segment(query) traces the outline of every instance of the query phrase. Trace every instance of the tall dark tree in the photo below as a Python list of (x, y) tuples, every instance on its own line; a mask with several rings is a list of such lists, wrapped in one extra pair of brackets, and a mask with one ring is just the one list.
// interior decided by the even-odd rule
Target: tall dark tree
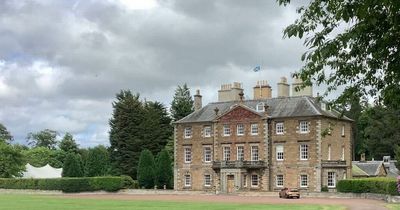
[[(343, 96), (355, 94), (359, 92), (363, 95), (374, 97), (379, 100), (383, 100), (388, 107), (400, 108), (400, 44), (399, 40), (400, 28), (400, 20), (399, 16), (400, 6), (399, 1), (383, 1), (359, 0), (355, 1), (331, 0), (311, 0), (307, 5), (296, 9), (300, 16), (296, 21), (284, 30), (284, 36), (305, 38), (304, 45), (308, 48), (301, 58), (305, 63), (297, 74), (308, 85), (312, 82), (329, 85), (328, 92), (345, 84), (347, 88), (337, 102), (342, 102), (347, 99)], [(292, 0), (278, 0), (279, 4), (288, 5)]]
[(85, 176), (90, 177), (99, 176), (103, 176), (108, 175), (110, 167), (109, 156), (109, 154), (107, 148), (103, 146), (97, 146), (89, 149), (88, 157), (86, 162), (85, 169)]
[(62, 177), (83, 177), (84, 173), (83, 172), (81, 161), (81, 157), (79, 155), (72, 153), (68, 153), (65, 159), (62, 173)]
[(13, 139), (13, 137), (4, 125), (0, 123), (0, 142), (4, 142), (8, 143), (12, 141)]
[(140, 155), (137, 173), (137, 178), (139, 185), (139, 186), (144, 188), (149, 189), (154, 187), (155, 175), (155, 164), (154, 157), (150, 150), (146, 149), (142, 151)]
[(175, 94), (172, 102), (171, 105), (170, 111), (172, 115), (173, 121), (177, 121), (181, 119), (194, 111), (194, 107), (193, 106), (194, 102), (190, 93), (190, 89), (188, 87), (186, 83), (182, 86), (178, 86), (176, 90), (175, 89)]
[(136, 178), (137, 166), (140, 154), (143, 144), (142, 129), (141, 125), (145, 119), (144, 116), (144, 108), (142, 104), (139, 100), (139, 94), (134, 95), (128, 90), (124, 90), (116, 95), (116, 101), (113, 102), (113, 115), (110, 121), (110, 149), (111, 153), (110, 156), (113, 172), (115, 175), (128, 175), (135, 179)]
[(157, 155), (155, 169), (155, 183), (159, 188), (163, 188), (164, 184), (170, 190), (173, 186), (173, 179), (172, 162), (168, 153), (167, 150), (164, 149)]
[(79, 151), (79, 146), (74, 139), (72, 134), (71, 134), (67, 132), (62, 139), (59, 144), (59, 148), (65, 152), (70, 153), (68, 152), (76, 153), (76, 155)]
[(24, 157), (20, 151), (12, 145), (7, 144), (4, 142), (0, 142), (0, 178), (7, 178), (18, 177), (22, 176), (22, 172), (25, 171), (25, 161)]
[(32, 132), (28, 134), (27, 139), (29, 145), (35, 147), (46, 147), (50, 149), (55, 149), (57, 144), (57, 139), (56, 139), (58, 134), (57, 132), (49, 129), (46, 129), (33, 134)]
[(394, 150), (396, 163), (396, 167), (397, 167), (399, 171), (400, 169), (400, 144), (398, 145), (396, 145)]

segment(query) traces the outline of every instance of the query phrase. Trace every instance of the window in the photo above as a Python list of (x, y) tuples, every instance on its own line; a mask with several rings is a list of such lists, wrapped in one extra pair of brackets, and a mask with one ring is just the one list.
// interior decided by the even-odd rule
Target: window
[(277, 145), (276, 148), (276, 160), (280, 161), (284, 160), (284, 150), (283, 145)]
[(251, 175), (251, 186), (254, 187), (258, 187), (259, 181), (259, 176), (255, 174)]
[(211, 162), (212, 160), (212, 152), (211, 147), (204, 147), (204, 162)]
[(328, 160), (331, 160), (331, 145), (328, 145)]
[(244, 146), (237, 146), (237, 160), (239, 161), (243, 161), (244, 159)]
[(247, 175), (243, 175), (243, 187), (247, 187)]
[(264, 103), (260, 102), (262, 103), (258, 103), (256, 107), (256, 111), (260, 112), (264, 112), (265, 111), (264, 108)]
[(192, 159), (192, 157), (191, 148), (189, 147), (185, 147), (184, 150), (184, 159), (185, 161), (183, 162), (187, 163), (191, 163)]
[(223, 128), (223, 135), (226, 136), (230, 136), (231, 132), (230, 126), (228, 125), (224, 125)]
[(345, 136), (345, 127), (346, 126), (342, 125), (341, 134), (342, 138), (343, 137)]
[(237, 124), (237, 136), (243, 136), (244, 134), (244, 125), (242, 124)]
[(308, 176), (306, 175), (300, 175), (300, 187), (308, 187)]
[(192, 127), (185, 127), (184, 132), (184, 138), (191, 138), (192, 136)]
[(225, 146), (224, 148), (223, 146), (223, 160), (225, 161), (229, 161), (230, 159), (230, 147), (229, 146)]
[(285, 134), (284, 133), (284, 123), (283, 122), (280, 122), (276, 123), (276, 134), (281, 135)]
[(204, 176), (204, 186), (208, 187), (211, 186), (211, 175), (207, 174), (205, 175)]
[(300, 133), (309, 133), (309, 122), (307, 121), (300, 121), (299, 125)]
[(335, 177), (336, 179), (335, 174), (335, 172), (328, 172), (328, 187), (333, 188), (334, 188), (336, 184), (336, 180)]
[(204, 129), (204, 137), (211, 137), (211, 126), (205, 126)]
[(251, 135), (258, 135), (258, 124), (251, 124)]
[(259, 159), (259, 151), (258, 146), (251, 146), (251, 161), (258, 161)]
[(306, 144), (301, 144), (300, 147), (300, 160), (308, 160), (308, 145)]
[(276, 178), (276, 187), (283, 187), (284, 186), (284, 182), (283, 175), (277, 175)]
[(184, 179), (185, 177), (185, 182), (184, 183), (185, 187), (190, 187), (191, 185), (191, 176), (189, 175), (185, 175)]
[(343, 145), (342, 147), (341, 160), (344, 160), (345, 158), (345, 148)]

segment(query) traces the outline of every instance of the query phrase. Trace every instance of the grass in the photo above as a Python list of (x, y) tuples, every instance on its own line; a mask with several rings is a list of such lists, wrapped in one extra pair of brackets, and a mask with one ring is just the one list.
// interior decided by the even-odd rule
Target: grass
[(49, 196), (21, 195), (0, 195), (0, 210), (11, 210), (15, 209), (22, 210), (262, 210), (278, 210), (282, 209), (301, 210), (336, 210), (338, 209), (343, 210), (344, 208), (340, 206), (320, 205), (284, 204), (279, 205), (271, 204), (236, 204), (228, 203), (184, 202), (152, 201), (134, 201), (112, 200), (64, 198)]
[(400, 210), (400, 204), (388, 204), (387, 207), (392, 210)]

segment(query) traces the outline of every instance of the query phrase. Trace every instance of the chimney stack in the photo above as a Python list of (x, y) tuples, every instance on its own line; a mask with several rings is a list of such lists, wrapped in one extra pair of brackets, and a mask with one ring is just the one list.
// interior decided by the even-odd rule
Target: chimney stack
[(254, 95), (253, 97), (255, 100), (260, 99), (268, 99), (272, 97), (272, 91), (271, 87), (266, 80), (261, 80), (263, 81), (257, 81), (257, 83), (255, 87), (253, 89), (255, 90), (253, 91)]
[(218, 102), (235, 101), (239, 101), (240, 99), (240, 98), (239, 94), (244, 92), (243, 91), (242, 84), (238, 82), (234, 82), (233, 84), (225, 84), (221, 85), (221, 89), (218, 92)]
[(196, 111), (201, 109), (202, 107), (202, 96), (200, 94), (200, 90), (198, 90), (200, 89), (196, 90), (196, 95), (194, 95), (194, 110)]
[[(313, 89), (311, 84), (311, 86), (307, 86), (303, 88), (300, 87), (303, 85), (303, 82), (301, 78), (295, 77), (294, 78), (294, 83), (292, 83), (292, 96), (313, 96)], [(300, 90), (295, 90), (298, 88), (300, 88)]]
[(277, 87), (278, 91), (278, 97), (289, 97), (290, 95), (290, 88), (288, 83), (287, 82), (287, 78), (285, 77), (281, 77), (280, 80), (281, 81), (277, 84), (278, 88)]
[(366, 160), (365, 153), (362, 153), (360, 158), (360, 162), (366, 162)]

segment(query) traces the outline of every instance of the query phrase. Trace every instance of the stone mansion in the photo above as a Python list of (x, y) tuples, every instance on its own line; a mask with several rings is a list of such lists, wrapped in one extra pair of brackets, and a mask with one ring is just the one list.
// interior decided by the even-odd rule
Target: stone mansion
[(299, 91), (295, 88), (301, 85), (301, 81), (297, 80), (290, 86), (284, 76), (278, 84), (277, 97), (272, 98), (272, 90), (266, 81), (259, 81), (253, 89), (254, 98), (250, 100), (244, 99), (242, 85), (237, 83), (222, 85), (218, 93), (218, 101), (202, 107), (202, 97), (199, 90), (194, 97), (195, 103), (195, 111), (179, 121), (175, 122), (174, 137), (174, 186), (175, 190), (184, 190), (207, 191), (219, 193), (231, 193), (247, 191), (277, 191), (285, 187), (295, 187), (303, 191), (321, 191), (322, 186), (335, 192), (337, 180), (351, 178), (351, 154), (352, 149), (351, 140), (351, 126), (352, 120), (331, 109), (322, 101), (312, 96), (312, 87), (307, 87)]

